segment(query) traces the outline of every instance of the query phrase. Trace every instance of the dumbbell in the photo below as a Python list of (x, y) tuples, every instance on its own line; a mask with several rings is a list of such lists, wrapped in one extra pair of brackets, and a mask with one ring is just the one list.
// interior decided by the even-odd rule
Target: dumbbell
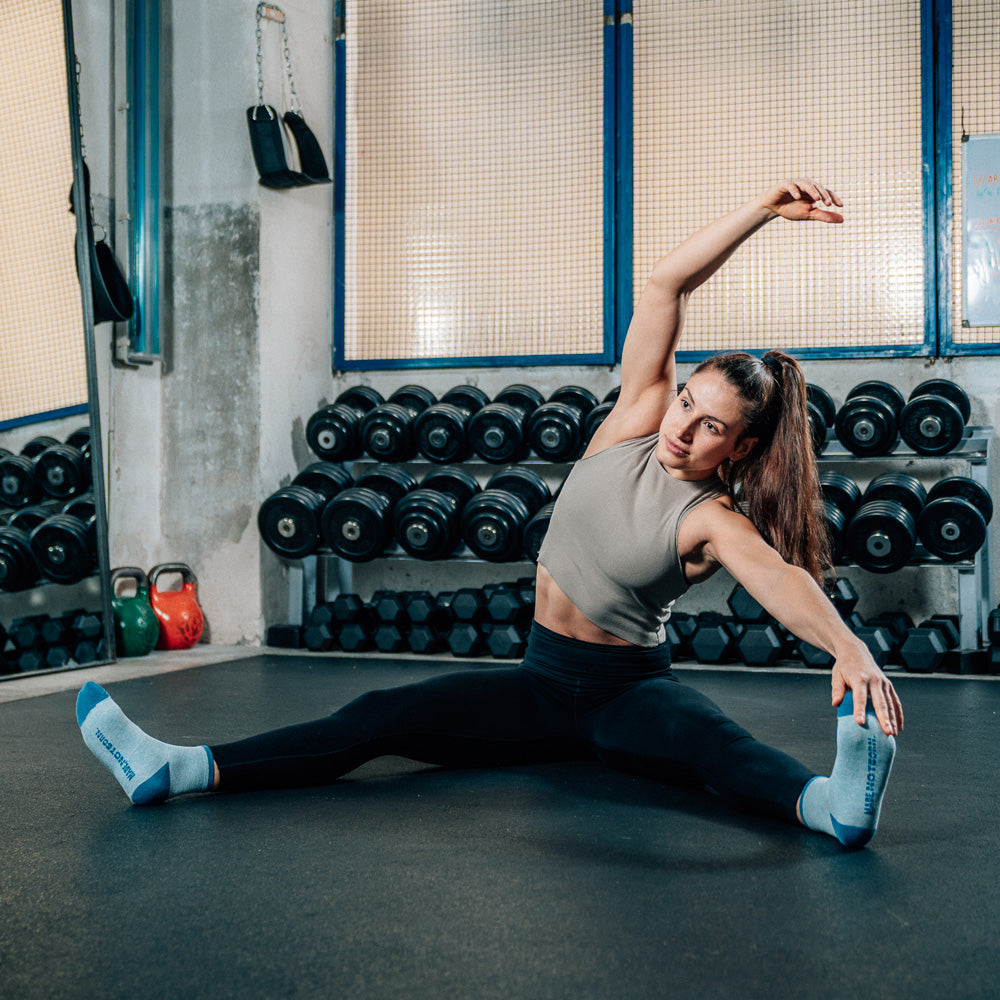
[(596, 406), (586, 415), (584, 423), (584, 451), (586, 449), (597, 430), (614, 408), (614, 402), (606, 400), (600, 403)]
[(856, 482), (848, 476), (830, 471), (825, 471), (819, 476), (819, 481), (824, 503), (825, 523), (830, 541), (831, 555), (835, 565), (842, 556), (848, 526), (861, 501), (862, 491)]
[(42, 450), (33, 460), (33, 474), (39, 491), (43, 494), (58, 500), (66, 500), (83, 493), (89, 488), (91, 481), (91, 473), (89, 460), (80, 449), (67, 444), (56, 443)]
[(727, 598), (727, 604), (736, 620), (743, 623), (755, 622), (757, 623), (771, 621), (771, 615), (742, 585), (737, 584)]
[(704, 664), (722, 664), (738, 658), (738, 640), (742, 632), (742, 626), (733, 619), (714, 612), (702, 612), (697, 617), (697, 626), (690, 638), (690, 647), (695, 660)]
[(830, 394), (823, 388), (814, 384), (807, 384), (806, 388), (807, 404), (807, 416), (814, 452), (817, 456), (822, 453), (826, 446), (829, 428), (835, 424), (837, 408)]
[(19, 528), (29, 533), (49, 517), (57, 513), (64, 513), (61, 505), (54, 501), (49, 500), (12, 511), (6, 519), (7, 524), (12, 527)]
[(357, 458), (363, 453), (361, 426), (364, 416), (385, 400), (377, 390), (367, 386), (359, 385), (347, 389), (337, 397), (334, 403), (321, 408), (310, 417), (306, 429), (306, 438), (310, 447), (319, 458), (329, 461), (345, 461)]
[(528, 598), (526, 589), (513, 585), (500, 585), (492, 591), (487, 598), (486, 607), (487, 616), (490, 622), (497, 625), (516, 625), (526, 630), (530, 625), (533, 614), (533, 600)]
[(408, 639), (409, 648), (413, 653), (424, 654), (439, 652), (446, 647), (445, 639), (452, 619), (449, 610), (434, 597), (425, 591), (418, 591), (407, 596), (407, 614), (410, 624)]
[(869, 571), (880, 573), (894, 572), (907, 563), (912, 556), (916, 541), (916, 518), (926, 501), (927, 493), (918, 479), (905, 473), (884, 473), (874, 478), (863, 494), (861, 505), (851, 519), (846, 535), (846, 552), (850, 559)]
[(900, 647), (907, 634), (914, 626), (912, 619), (906, 612), (885, 612), (871, 617), (860, 627), (855, 630), (855, 634), (865, 642), (879, 667), (897, 663)]
[(38, 566), (31, 551), (31, 536), (22, 529), (5, 525), (0, 528), (0, 590), (12, 592), (31, 589), (38, 581)]
[(941, 455), (953, 450), (962, 440), (971, 412), (970, 400), (964, 390), (955, 383), (945, 379), (938, 378), (923, 382), (914, 388), (900, 414), (899, 421), (900, 436), (916, 452), (926, 455)]
[(498, 659), (519, 659), (523, 657), (527, 647), (528, 630), (530, 626), (511, 623), (491, 624), (486, 629), (486, 640), (487, 646), (492, 656)]
[(95, 539), (91, 524), (65, 514), (55, 514), (46, 519), (31, 531), (29, 538), (30, 548), (36, 564), (44, 577), (53, 582), (67, 584), (79, 582), (91, 574), (96, 566)]
[(891, 452), (898, 439), (898, 417), (905, 402), (898, 389), (888, 383), (880, 381), (866, 381), (851, 389), (844, 404), (837, 413), (834, 424), (837, 438), (846, 449), (856, 456), (881, 455)]
[(279, 489), (264, 500), (258, 513), (258, 528), (262, 539), (276, 554), (289, 559), (301, 559), (313, 553), (321, 543), (321, 515), (330, 500), (352, 485), (353, 481), (349, 473), (341, 467), (329, 462), (317, 462), (308, 466), (297, 475), (289, 486)]
[(487, 649), (487, 627), (483, 624), (467, 621), (457, 621), (451, 627), (447, 635), (446, 643), (452, 655), (462, 657), (477, 657), (483, 655)]
[(777, 621), (753, 621), (745, 623), (737, 640), (737, 651), (743, 663), (749, 666), (770, 666), (792, 655), (797, 642)]
[(478, 387), (471, 385), (460, 385), (454, 387), (444, 394), (439, 401), (427, 407), (417, 416), (414, 428), (417, 449), (424, 457), (433, 462), (444, 464), (463, 461), (473, 453), (468, 440), (467, 429), (469, 418), (489, 403), (489, 397)]
[(989, 523), (993, 512), (992, 500), (987, 490), (971, 478), (955, 476), (941, 480), (932, 486), (927, 495), (927, 501), (917, 516), (916, 529), (919, 539), (929, 552), (945, 561), (957, 561), (971, 559), (985, 542)]
[(465, 505), (480, 489), (477, 479), (465, 469), (458, 466), (447, 466), (430, 472), (421, 482), (419, 488), (410, 491), (397, 502), (393, 514), (393, 534), (399, 545), (413, 557), (426, 560), (444, 559), (451, 555), (460, 543), (460, 517)]
[(670, 646), (671, 657), (675, 660), (689, 660), (695, 658), (690, 643), (691, 638), (696, 631), (698, 626), (696, 617), (688, 613), (672, 611), (664, 626), (665, 630), (665, 640)]
[(529, 446), (539, 458), (554, 462), (569, 462), (578, 458), (586, 445), (585, 418), (598, 404), (597, 396), (582, 386), (567, 385), (556, 390), (547, 401), (538, 407), (529, 415), (525, 432)]
[(36, 502), (40, 493), (34, 474), (34, 466), (32, 458), (23, 454), (15, 455), (9, 453), (0, 458), (0, 501), (8, 507), (19, 508), (28, 506)]
[(425, 387), (410, 384), (399, 388), (390, 396), (388, 401), (377, 406), (364, 416), (361, 426), (361, 434), (364, 450), (373, 457), (383, 462), (403, 462), (413, 457), (417, 452), (414, 426), (417, 416), (436, 402), (435, 396)]
[(554, 510), (555, 502), (550, 501), (539, 508), (532, 516), (525, 526), (523, 533), (523, 551), (525, 556), (533, 562), (537, 562), (538, 556)]
[(467, 426), (468, 440), (475, 454), (489, 463), (500, 464), (519, 461), (527, 455), (526, 422), (531, 413), (543, 403), (543, 397), (537, 389), (526, 385), (514, 384), (506, 387), (497, 394), (492, 402), (471, 416)]
[(933, 616), (914, 628), (908, 630), (899, 648), (899, 656), (903, 667), (907, 672), (930, 673), (944, 667), (948, 653), (959, 645), (959, 631), (956, 616)]
[(321, 535), (324, 543), (339, 555), (353, 562), (369, 561), (380, 556), (392, 539), (394, 507), (403, 496), (416, 486), (416, 480), (401, 467), (385, 464), (380, 464), (357, 480), (355, 485), (339, 493), (324, 507), (320, 520)]
[(464, 541), (472, 551), (482, 558), (495, 563), (522, 559), (524, 531), (533, 514), (551, 499), (551, 494), (544, 480), (534, 470), (515, 466), (499, 472), (488, 481), (486, 489), (472, 497), (463, 508), (461, 519), (461, 530)]

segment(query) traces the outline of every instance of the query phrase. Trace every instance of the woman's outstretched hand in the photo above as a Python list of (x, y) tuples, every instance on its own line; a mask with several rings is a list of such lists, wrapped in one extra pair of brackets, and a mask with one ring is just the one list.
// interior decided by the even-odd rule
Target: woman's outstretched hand
[(843, 223), (844, 216), (838, 212), (831, 210), (831, 206), (843, 207), (843, 203), (837, 195), (829, 189), (806, 178), (780, 182), (763, 194), (760, 200), (763, 207), (777, 215), (793, 221), (818, 221), (828, 223)]

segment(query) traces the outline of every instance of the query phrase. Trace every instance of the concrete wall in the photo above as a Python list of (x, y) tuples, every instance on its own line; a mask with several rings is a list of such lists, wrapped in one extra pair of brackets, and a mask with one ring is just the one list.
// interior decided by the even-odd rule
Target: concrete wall
[[(258, 186), (247, 137), (244, 109), (255, 102), (254, 4), (246, 0), (174, 0), (164, 6), (168, 28), (163, 63), (167, 108), (165, 256), (162, 338), (168, 349), (167, 363), (128, 372), (106, 366), (102, 393), (108, 446), (112, 563), (149, 566), (158, 561), (185, 560), (196, 570), (213, 643), (259, 642), (267, 624), (288, 619), (288, 575), (297, 568), (283, 563), (260, 543), (255, 520), (258, 503), (312, 460), (303, 431), (310, 414), (349, 385), (364, 381), (387, 395), (404, 382), (417, 381), (439, 394), (458, 382), (475, 381), (490, 395), (512, 381), (528, 381), (546, 393), (567, 382), (584, 384), (600, 395), (618, 383), (618, 372), (603, 366), (562, 368), (442, 370), (331, 376), (332, 210), (330, 186), (274, 193)], [(806, 373), (841, 402), (855, 382), (878, 376), (907, 390), (932, 374), (952, 378), (965, 386), (973, 400), (973, 422), (997, 424), (999, 359), (967, 359), (938, 363), (909, 360), (811, 362)], [(331, 160), (332, 74), (332, 0), (285, 2), (297, 87), (307, 119)], [(914, 613), (955, 610), (955, 573), (950, 570), (908, 570), (888, 578), (850, 571), (863, 593), (863, 612), (903, 606)], [(380, 585), (444, 588), (524, 575), (531, 567), (486, 567), (472, 563), (429, 564), (382, 561), (353, 569), (354, 583), (366, 595)], [(683, 598), (680, 607), (720, 606), (730, 584), (720, 579)], [(277, 50), (273, 33), (266, 54), (266, 99), (280, 104)], [(110, 327), (99, 328), (99, 352), (110, 358)], [(88, 43), (98, 48), (104, 27), (98, 20)], [(78, 0), (81, 10), (100, 9), (96, 0)], [(996, 539), (991, 548), (992, 566), (1000, 568)]]

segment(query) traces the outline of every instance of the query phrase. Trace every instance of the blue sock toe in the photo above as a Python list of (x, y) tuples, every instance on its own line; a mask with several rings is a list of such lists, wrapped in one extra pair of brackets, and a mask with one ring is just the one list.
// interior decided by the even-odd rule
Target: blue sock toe
[(94, 682), (87, 682), (79, 692), (76, 704), (76, 716), (78, 725), (82, 725), (87, 716), (94, 707), (109, 696), (105, 690)]

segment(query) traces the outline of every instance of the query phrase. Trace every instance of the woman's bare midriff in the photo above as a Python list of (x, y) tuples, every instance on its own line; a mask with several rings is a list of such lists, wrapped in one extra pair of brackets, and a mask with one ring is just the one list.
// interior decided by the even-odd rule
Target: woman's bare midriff
[(539, 564), (537, 568), (535, 595), (535, 620), (544, 627), (559, 634), (591, 643), (624, 646), (634, 645), (604, 630), (589, 620), (558, 586), (545, 568)]

